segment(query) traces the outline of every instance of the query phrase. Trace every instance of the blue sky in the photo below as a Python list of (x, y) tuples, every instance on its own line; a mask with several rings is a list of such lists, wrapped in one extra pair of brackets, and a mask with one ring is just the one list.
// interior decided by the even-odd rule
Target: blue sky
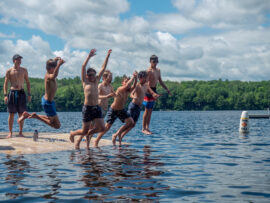
[(28, 69), (29, 76), (43, 78), (45, 73), (45, 63), (47, 59), (57, 56), (63, 57), (67, 62), (60, 71), (59, 78), (80, 76), (80, 68), (89, 50), (94, 47), (98, 50), (97, 54), (88, 64), (99, 70), (109, 48), (113, 50), (108, 67), (115, 75), (131, 74), (135, 70), (145, 70), (149, 65), (149, 58), (153, 53), (159, 56), (159, 66), (164, 80), (182, 81), (187, 80), (210, 80), (221, 79), (254, 81), (263, 80), (268, 80), (270, 75), (270, 5), (268, 1), (260, 0), (189, 0), (114, 0), (108, 1), (102, 0), (98, 1), (92, 0), (68, 0), (58, 1), (54, 0), (40, 1), (32, 0), (26, 1), (18, 0), (0, 1), (0, 77), (3, 77), (7, 69), (13, 65), (11, 58), (16, 52), (24, 56), (22, 65)]

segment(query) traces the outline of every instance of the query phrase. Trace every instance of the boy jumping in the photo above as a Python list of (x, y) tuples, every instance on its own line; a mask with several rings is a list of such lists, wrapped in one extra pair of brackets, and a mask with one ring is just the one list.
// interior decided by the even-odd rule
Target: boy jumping
[[(130, 92), (135, 88), (137, 81), (137, 72), (134, 72), (132, 77), (130, 79), (126, 77), (123, 78), (122, 85), (117, 89), (115, 97), (113, 102), (107, 113), (107, 121), (105, 126), (105, 130), (99, 134), (95, 142), (94, 146), (97, 147), (99, 142), (99, 141), (106, 132), (108, 132), (112, 125), (118, 117), (123, 123), (126, 123), (118, 130), (120, 135), (124, 129), (125, 130), (131, 126), (132, 126), (134, 122), (133, 120), (124, 108)], [(116, 136), (112, 135), (112, 142), (115, 146), (116, 139)], [(131, 85), (134, 79), (136, 79), (135, 80), (131, 88)]]
[(65, 61), (59, 57), (54, 58), (56, 59), (49, 59), (46, 64), (47, 73), (46, 71), (44, 82), (45, 80), (45, 94), (42, 98), (41, 104), (47, 116), (43, 115), (38, 115), (35, 113), (29, 114), (26, 110), (18, 120), (18, 124), (19, 123), (23, 122), (24, 119), (30, 118), (34, 118), (39, 120), (56, 129), (59, 129), (61, 125), (58, 117), (56, 111), (56, 105), (53, 99), (54, 99), (57, 88), (57, 84), (56, 79), (58, 75), (60, 67)]
[(155, 93), (150, 87), (148, 83), (147, 82), (147, 72), (145, 71), (140, 71), (138, 75), (139, 81), (135, 88), (132, 92), (130, 96), (132, 99), (132, 100), (129, 104), (128, 108), (128, 112), (131, 116), (133, 118), (134, 124), (125, 130), (125, 132), (124, 130), (120, 136), (117, 132), (115, 135), (115, 137), (119, 136), (119, 143), (121, 146), (121, 142), (124, 136), (133, 128), (134, 128), (137, 122), (140, 115), (141, 108), (142, 102), (143, 104), (144, 97), (147, 91), (151, 94), (154, 99), (156, 99), (161, 96), (160, 95)]
[[(82, 81), (84, 92), (85, 99), (84, 101), (84, 105), (82, 110), (83, 118), (83, 122), (82, 129), (79, 129), (75, 131), (70, 131), (70, 140), (73, 144), (74, 142), (74, 137), (77, 135), (82, 135), (84, 136), (88, 134), (94, 134), (102, 131), (105, 129), (104, 125), (104, 121), (102, 117), (102, 113), (101, 109), (98, 105), (98, 85), (101, 78), (105, 70), (112, 50), (108, 50), (108, 52), (105, 60), (100, 71), (96, 77), (96, 73), (95, 69), (91, 68), (86, 69), (87, 64), (90, 58), (94, 56), (96, 51), (95, 49), (92, 49), (84, 62), (82, 66), (82, 74), (81, 72)], [(77, 142), (75, 146), (78, 150), (80, 142)], [(87, 143), (91, 141), (88, 141), (89, 137), (87, 137)], [(94, 122), (93, 126), (91, 126), (92, 121), (93, 122)]]
[[(158, 62), (158, 58), (156, 55), (152, 55), (150, 58), (150, 66), (147, 70), (148, 75), (149, 79), (149, 82), (148, 82), (151, 89), (155, 92), (156, 92), (157, 81), (158, 82), (159, 80), (160, 85), (171, 95), (170, 91), (169, 90), (162, 80), (161, 77), (160, 69), (156, 67)], [(145, 111), (143, 117), (143, 125), (142, 132), (145, 134), (152, 134), (152, 133), (149, 128), (150, 124), (151, 116), (155, 101), (155, 98), (153, 98), (149, 91), (145, 94), (143, 105), (144, 103), (145, 109)]]

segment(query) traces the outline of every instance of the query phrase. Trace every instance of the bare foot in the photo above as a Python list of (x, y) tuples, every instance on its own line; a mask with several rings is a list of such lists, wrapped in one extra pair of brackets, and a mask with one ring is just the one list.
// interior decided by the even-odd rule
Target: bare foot
[(147, 135), (153, 134), (151, 132), (145, 129), (143, 129), (142, 132), (143, 133)]
[[(76, 141), (75, 145), (75, 149), (80, 149), (80, 144), (79, 140), (77, 141)], [(73, 138), (74, 140), (74, 137)]]
[(98, 142), (96, 141), (94, 141), (94, 146), (93, 147), (97, 148), (98, 146)]
[(112, 141), (113, 145), (116, 145), (116, 142), (117, 134), (113, 134), (112, 137)]
[(38, 116), (35, 112), (31, 114), (29, 118), (38, 118)]
[(12, 133), (8, 133), (10, 134), (5, 138), (12, 138)]
[(149, 134), (153, 134), (149, 129), (145, 129), (147, 130)]
[(19, 133), (18, 137), (25, 137), (22, 133), (22, 131), (19, 131)]
[(29, 118), (31, 116), (28, 112), (24, 111), (22, 115), (18, 118), (17, 123), (19, 123), (26, 119), (27, 118)]
[(123, 137), (119, 136), (119, 146), (121, 146), (122, 138)]
[(71, 134), (74, 132), (70, 131), (70, 135), (69, 138), (72, 143), (74, 143), (74, 135)]

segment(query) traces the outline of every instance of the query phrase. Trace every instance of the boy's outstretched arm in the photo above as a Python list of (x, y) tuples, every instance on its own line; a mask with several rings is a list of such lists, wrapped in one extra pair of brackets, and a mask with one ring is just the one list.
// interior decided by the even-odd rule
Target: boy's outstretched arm
[(171, 94), (171, 92), (170, 91), (165, 84), (161, 78), (161, 74), (159, 70), (159, 78), (158, 79), (161, 86), (167, 91), (170, 96)]
[(135, 71), (132, 76), (129, 80), (124, 86), (121, 86), (117, 89), (120, 90), (127, 90), (131, 88), (131, 85), (136, 75), (136, 77), (138, 76), (136, 74), (138, 73)]
[(135, 79), (132, 86), (131, 85), (130, 92), (132, 92), (134, 90), (137, 84), (137, 76), (138, 74), (136, 70), (133, 74), (133, 75)]
[(152, 90), (148, 84), (147, 85), (147, 89), (150, 94), (156, 99), (160, 97), (161, 95), (156, 93)]
[(100, 80), (107, 66), (108, 60), (112, 51), (113, 50), (109, 49), (106, 57), (101, 69), (99, 73), (98, 74), (98, 82)]
[(86, 78), (86, 67), (89, 60), (89, 59), (95, 55), (96, 49), (91, 49), (91, 50), (88, 55), (83, 64), (82, 63), (82, 67), (81, 76), (82, 82), (85, 82)]
[(50, 78), (53, 79), (55, 79), (58, 75), (60, 67), (64, 62), (65, 64), (65, 62), (62, 58), (58, 57), (56, 57), (55, 60), (57, 60), (57, 64), (55, 69), (53, 73)]

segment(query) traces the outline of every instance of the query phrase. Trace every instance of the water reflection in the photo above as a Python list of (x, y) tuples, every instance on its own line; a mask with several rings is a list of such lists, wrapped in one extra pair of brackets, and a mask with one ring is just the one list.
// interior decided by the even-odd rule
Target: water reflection
[(164, 185), (158, 177), (164, 173), (157, 167), (164, 165), (157, 158), (151, 156), (151, 146), (143, 146), (143, 153), (134, 149), (127, 147), (121, 147), (116, 150), (107, 150), (103, 149), (101, 150), (91, 149), (85, 152), (73, 151), (70, 156), (70, 159), (79, 165), (82, 169), (82, 175), (80, 181), (83, 181), (85, 187), (89, 188), (88, 192), (85, 194), (84, 198), (90, 200), (129, 200), (133, 201), (144, 200), (156, 200), (159, 198), (159, 194), (164, 193), (165, 190), (169, 190), (168, 186)]
[(5, 164), (7, 168), (6, 172), (5, 183), (10, 184), (17, 187), (16, 188), (16, 189), (6, 193), (6, 196), (11, 199), (14, 199), (20, 196), (27, 194), (28, 188), (24, 188), (21, 184), (26, 175), (25, 174), (25, 173), (29, 173), (30, 169), (30, 167), (29, 162), (24, 160), (24, 156), (22, 155), (16, 156), (6, 155), (6, 157), (7, 161), (4, 162), (4, 166)]

